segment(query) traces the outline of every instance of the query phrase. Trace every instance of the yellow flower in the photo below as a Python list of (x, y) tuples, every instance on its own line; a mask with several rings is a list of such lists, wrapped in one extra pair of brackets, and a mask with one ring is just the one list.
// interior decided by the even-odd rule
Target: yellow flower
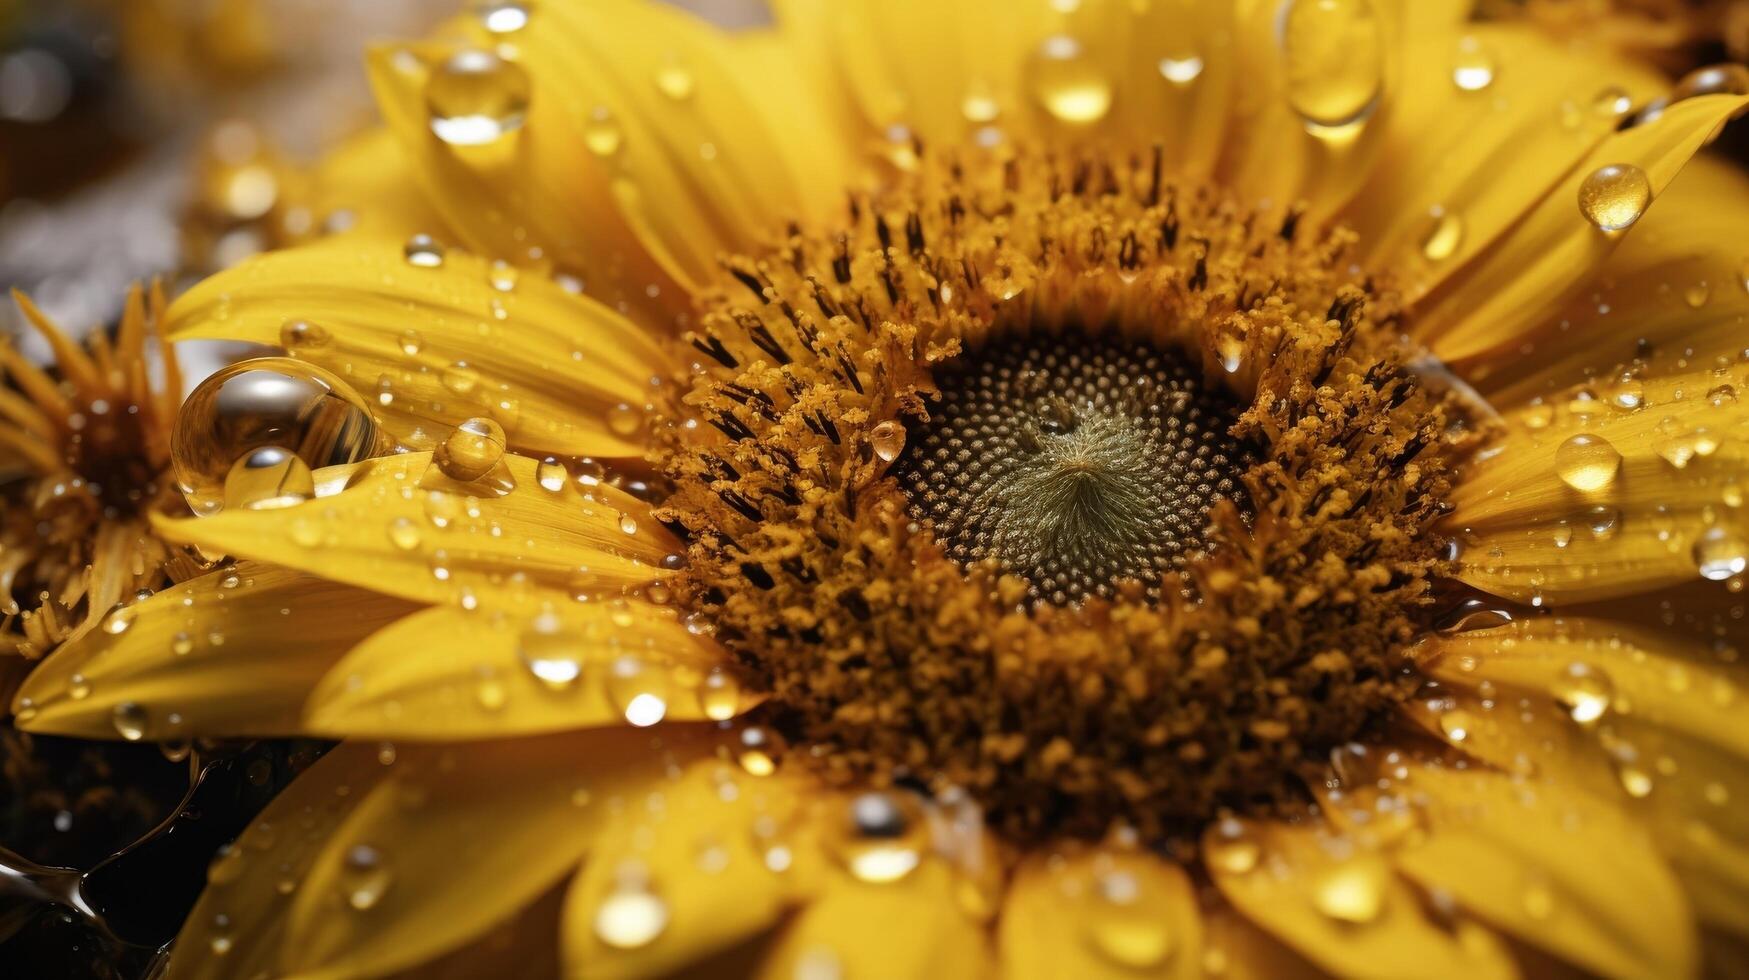
[[(292, 359), (250, 363), (202, 387), (181, 411), (179, 472), (202, 518), (157, 521), (160, 533), (238, 562), (163, 592), (48, 659), (29, 679), (30, 730), (128, 739), (299, 733), (345, 740), (273, 803), (215, 865), (168, 968), (172, 978), (527, 971), (582, 977), (1198, 976), (1512, 976), (1562, 964), (1607, 977), (1694, 977), (1749, 935), (1749, 729), (1742, 724), (1745, 428), (1740, 174), (1695, 154), (1749, 101), (1726, 85), (1628, 116), (1670, 92), (1656, 74), (1518, 24), (1465, 22), (1468, 4), (1415, 0), (935, 2), (789, 0), (775, 30), (727, 36), (655, 3), (483, 3), (435, 40), (377, 50), (370, 63), (386, 126), (331, 165), (326, 200), (357, 213), (354, 233), (258, 258), (193, 288), (169, 312), (173, 336), (278, 343)], [(320, 392), (314, 414), (259, 415), (264, 391)]]
[(62, 642), (88, 633), (114, 607), (202, 569), (206, 565), (186, 548), (166, 542), (150, 528), (152, 513), (187, 513), (169, 479), (170, 429), (182, 392), (177, 358), (156, 329), (164, 314), (164, 296), (155, 286), (148, 295), (138, 287), (129, 294), (117, 336), (94, 332), (84, 345), (71, 339), (20, 292), (12, 296), (28, 322), (46, 340), (55, 357), (54, 374), (33, 363), (9, 342), (0, 342), (0, 363), (13, 385), (0, 396), (0, 468), (4, 473), (4, 507), (0, 530), (0, 653), (39, 658)]

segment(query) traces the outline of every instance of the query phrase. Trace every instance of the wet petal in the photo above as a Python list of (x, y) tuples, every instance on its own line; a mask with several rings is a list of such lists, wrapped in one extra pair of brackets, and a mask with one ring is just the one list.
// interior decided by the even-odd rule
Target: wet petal
[(1458, 904), (1521, 941), (1605, 976), (1654, 978), (1692, 975), (1696, 964), (1696, 934), (1679, 886), (1643, 834), (1617, 809), (1581, 794), (1478, 770), (1465, 772), (1410, 764), (1397, 783), (1424, 806), (1430, 826), (1423, 840), (1397, 854), (1398, 869), (1421, 885), (1447, 894)]
[(302, 711), (310, 690), (354, 642), (418, 608), (403, 601), (285, 569), (246, 563), (197, 577), (110, 613), (102, 626), (63, 646), (34, 670), (15, 697), (14, 707), (25, 730), (90, 738), (169, 739), (303, 734)]
[(337, 737), (453, 739), (496, 738), (606, 725), (648, 725), (660, 720), (722, 720), (757, 703), (728, 681), (728, 703), (713, 703), (705, 682), (715, 668), (721, 681), (725, 655), (711, 642), (685, 629), (670, 610), (639, 601), (605, 600), (522, 617), (447, 607), (432, 608), (399, 620), (348, 652), (309, 698), (308, 729)]
[(679, 548), (636, 499), (601, 485), (581, 491), (567, 482), (554, 491), (540, 485), (536, 461), (508, 454), (502, 460), (513, 488), (499, 496), (500, 484), (465, 484), (445, 479), (428, 453), (406, 453), (318, 471), (318, 495), (329, 485), (345, 488), (294, 507), (275, 510), (231, 510), (201, 519), (157, 519), (154, 526), (168, 539), (200, 546), (203, 550), (269, 561), (364, 588), (420, 602), (477, 605), (496, 610), (535, 609), (578, 591), (638, 585), (664, 577), (663, 560)]
[(712, 760), (698, 763), (663, 791), (660, 807), (626, 809), (611, 822), (591, 850), (590, 859), (572, 883), (565, 905), (564, 954), (568, 976), (592, 980), (667, 976), (738, 945), (777, 925), (784, 913), (803, 896), (810, 874), (790, 865), (770, 866), (756, 826), (792, 826), (805, 804), (809, 784), (783, 774), (753, 777), (730, 761)]
[(1602, 167), (1630, 165), (1643, 171), (1654, 200), (1707, 140), (1749, 101), (1733, 96), (1704, 96), (1677, 103), (1654, 122), (1624, 130), (1603, 141), (1505, 235), (1420, 304), (1413, 329), (1443, 361), (1459, 362), (1484, 354), (1510, 357), (1518, 338), (1532, 325), (1554, 315), (1614, 249), (1622, 235), (1601, 231), (1586, 220), (1578, 205), (1581, 185)]
[(994, 961), (981, 925), (966, 915), (955, 898), (955, 874), (941, 861), (926, 861), (905, 877), (895, 882), (866, 883), (840, 873), (825, 877), (820, 897), (796, 915), (770, 949), (755, 976), (761, 980), (786, 980), (814, 973), (851, 980), (927, 980), (938, 977), (984, 977), (994, 972)]
[(1204, 918), (1205, 940), (1204, 966), (1208, 975), (1240, 980), (1325, 980), (1327, 974), (1228, 907), (1223, 906), (1208, 913)]
[(447, 225), (416, 183), (408, 179), (412, 164), (391, 131), (379, 127), (350, 138), (328, 153), (309, 176), (308, 205), (314, 220), (335, 231), (387, 237), (401, 242), (416, 234), (428, 234), (447, 241)]
[(1742, 436), (1749, 401), (1738, 402), (1733, 383), (1741, 375), (1694, 371), (1677, 376), (1601, 383), (1515, 409), (1506, 416), (1504, 432), (1484, 458), (1466, 467), (1452, 496), (1453, 512), (1444, 525), (1460, 544), (1458, 577), (1473, 586), (1510, 599), (1558, 604), (1597, 601), (1692, 582), (1723, 588), (1749, 558), (1749, 519), (1738, 505), (1749, 449)]
[(439, 265), (418, 265), (407, 260), (408, 240), (348, 234), (307, 246), (260, 255), (200, 283), (172, 304), (166, 329), (174, 340), (223, 339), (277, 345), (286, 324), (304, 320), (317, 328), (315, 339), (290, 346), (291, 353), (335, 372), (373, 403), (373, 411), (390, 432), (411, 448), (431, 448), (454, 426), (470, 417), (489, 417), (504, 426), (510, 447), (541, 455), (642, 456), (642, 413), (654, 393), (650, 381), (668, 362), (649, 334), (597, 302), (569, 293), (546, 276), (508, 269), (453, 248), (442, 250)]
[(314, 973), (335, 978), (369, 977), (416, 964), (463, 945), (520, 911), (575, 868), (615, 808), (644, 805), (646, 795), (661, 790), (667, 768), (709, 750), (709, 735), (690, 726), (668, 726), (656, 733), (617, 729), (565, 736), (445, 746), (401, 746), (389, 778), (371, 789), (321, 847), (289, 901), (278, 963), (286, 974)]
[(1154, 977), (1194, 979), (1203, 976), (1202, 922), (1194, 884), (1181, 866), (1148, 853), (1072, 848), (1038, 853), (1020, 865), (1005, 900), (998, 935), (1003, 977), (1009, 980), (1048, 980), (1059, 977), (1095, 978)]
[(1219, 821), (1204, 836), (1204, 851), (1215, 885), (1243, 916), (1323, 969), (1342, 977), (1402, 978), (1459, 975), (1470, 977), (1512, 977), (1517, 974), (1505, 949), (1475, 923), (1459, 922), (1449, 932), (1426, 916), (1412, 890), (1393, 876), (1386, 854), (1325, 828), (1232, 819)]

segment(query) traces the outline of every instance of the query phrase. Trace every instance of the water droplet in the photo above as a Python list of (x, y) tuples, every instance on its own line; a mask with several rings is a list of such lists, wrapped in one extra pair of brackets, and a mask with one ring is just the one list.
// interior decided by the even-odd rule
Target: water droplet
[(318, 325), (305, 320), (287, 320), (280, 328), (280, 345), (289, 351), (299, 349), (325, 346), (333, 340), (327, 330)]
[(391, 543), (397, 548), (404, 551), (410, 551), (415, 549), (421, 544), (421, 537), (418, 528), (410, 518), (403, 516), (397, 518), (390, 523), (387, 532)]
[(526, 27), (530, 19), (533, 0), (474, 0), (472, 7), (482, 26), (489, 32), (500, 35), (515, 33)]
[(671, 59), (659, 68), (655, 77), (655, 85), (661, 93), (674, 101), (684, 101), (690, 98), (696, 89), (696, 80), (691, 71), (682, 63), (676, 59)]
[(398, 338), (398, 344), (403, 353), (410, 357), (418, 355), (423, 348), (424, 341), (421, 335), (415, 330), (409, 329), (402, 332)]
[(970, 123), (977, 125), (986, 125), (995, 121), (1000, 115), (1001, 108), (994, 92), (989, 85), (980, 81), (975, 81), (970, 84), (961, 104), (962, 115)]
[(561, 492), (569, 483), (569, 474), (565, 466), (557, 458), (548, 456), (537, 467), (536, 474), (537, 482), (542, 488), (554, 493)]
[(503, 428), (494, 420), (482, 417), (470, 418), (456, 428), (437, 449), (434, 458), (444, 475), (461, 482), (472, 482), (484, 476), (499, 464), (505, 452), (506, 438)]
[(598, 106), (591, 113), (584, 130), (585, 145), (593, 154), (604, 159), (614, 157), (623, 146), (624, 132), (607, 107)]
[(1158, 68), (1162, 76), (1175, 85), (1186, 86), (1195, 81), (1203, 72), (1205, 65), (1203, 58), (1193, 55), (1181, 57), (1168, 57), (1160, 60)]
[(1692, 548), (1693, 559), (1702, 577), (1711, 581), (1724, 581), (1749, 569), (1749, 544), (1741, 537), (1724, 527), (1714, 527), (1709, 529), (1698, 538)]
[(890, 463), (897, 459), (905, 446), (906, 432), (903, 424), (889, 419), (874, 426), (870, 434), (871, 445), (875, 454), (882, 462)]
[[(445, 256), (445, 248), (431, 236), (426, 234), (415, 234), (407, 240), (403, 247), (403, 254), (409, 264), (423, 268), (436, 268), (442, 266)], [(417, 338), (417, 334), (410, 330), (402, 334), (403, 340), (402, 347), (405, 352), (411, 354), (417, 353), (419, 344), (414, 343), (410, 351), (405, 339), (409, 337)]]
[(239, 460), (252, 459), (252, 451), (266, 446), (291, 451), (302, 461), (305, 479), (300, 479), (295, 466), (285, 462), (283, 471), (269, 465), (269, 456), (256, 460), (263, 465), (249, 472), (248, 491), (239, 483), (239, 496), (260, 501), (273, 499), (255, 493), (283, 477), (283, 486), (294, 493), (302, 491), (309, 469), (356, 462), (384, 449), (386, 440), (382, 437), (364, 399), (336, 375), (307, 363), (282, 356), (244, 360), (213, 373), (194, 390), (178, 413), (171, 440), (173, 467), (178, 484), (196, 514), (213, 514), (224, 506), (227, 479)]
[(1647, 772), (1633, 765), (1623, 765), (1618, 768), (1618, 778), (1624, 790), (1632, 797), (1637, 799), (1644, 798), (1652, 792), (1654, 785), (1652, 778)]
[(263, 446), (251, 450), (233, 464), (224, 482), (223, 506), (232, 509), (259, 510), (279, 509), (300, 504), (314, 496), (314, 480), (310, 467), (302, 458), (278, 446)]
[(721, 668), (713, 668), (703, 678), (696, 691), (700, 709), (706, 718), (715, 721), (725, 721), (734, 717), (739, 710), (741, 693), (740, 684), (733, 674)]
[(843, 819), (835, 823), (830, 838), (832, 850), (850, 873), (860, 880), (871, 883), (886, 883), (900, 880), (909, 875), (921, 862), (925, 820), (920, 806), (910, 794), (899, 791), (875, 791), (858, 794), (850, 801)]
[(1377, 861), (1354, 858), (1324, 872), (1313, 885), (1312, 902), (1320, 913), (1339, 922), (1359, 925), (1376, 921), (1383, 910), (1385, 894), (1385, 870)]
[(1583, 663), (1571, 663), (1556, 678), (1550, 690), (1557, 700), (1567, 709), (1570, 716), (1576, 723), (1586, 726), (1594, 724), (1608, 712), (1615, 695), (1615, 688), (1610, 678), (1602, 671)]
[(1709, 301), (1711, 296), (1711, 288), (1709, 283), (1703, 280), (1692, 285), (1685, 289), (1683, 294), (1684, 300), (1691, 309), (1702, 309)]
[(1247, 826), (1236, 820), (1228, 818), (1217, 824), (1214, 833), (1210, 834), (1205, 845), (1204, 854), (1205, 861), (1212, 867), (1231, 874), (1248, 874), (1258, 866), (1262, 852), (1261, 847)]
[(1707, 95), (1719, 94), (1736, 95), (1749, 95), (1749, 67), (1732, 63), (1722, 63), (1697, 69), (1684, 76), (1673, 89), (1671, 95), (1671, 102)]
[(1472, 92), (1480, 91), (1490, 86), (1495, 78), (1496, 64), (1491, 52), (1475, 37), (1465, 37), (1459, 43), (1457, 56), (1453, 69), (1453, 81), (1460, 90)]
[(1464, 229), (1463, 221), (1459, 215), (1437, 207), (1432, 214), (1428, 230), (1421, 243), (1422, 253), (1429, 262), (1441, 262), (1452, 257), (1462, 244)]
[(643, 413), (628, 403), (621, 403), (607, 410), (607, 422), (610, 430), (621, 437), (630, 437), (641, 431), (645, 421)]
[(758, 777), (770, 776), (775, 771), (785, 749), (785, 743), (781, 736), (767, 727), (749, 724), (738, 733), (735, 753), (737, 762), (749, 774)]
[(508, 689), (495, 671), (487, 666), (479, 670), (476, 680), (475, 697), (477, 704), (483, 709), (489, 712), (497, 712), (504, 708), (508, 700)]
[(456, 361), (443, 369), (440, 378), (445, 388), (455, 394), (465, 396), (472, 393), (478, 386), (480, 378), (478, 372), (465, 361)]
[(1094, 893), (1100, 901), (1089, 921), (1088, 940), (1095, 950), (1118, 965), (1137, 970), (1149, 970), (1166, 962), (1174, 951), (1173, 936), (1158, 909), (1147, 908), (1139, 903), (1141, 887), (1133, 874), (1122, 870), (1103, 873), (1095, 882)]
[(1588, 509), (1584, 514), (1584, 522), (1595, 540), (1606, 540), (1614, 536), (1619, 527), (1621, 515), (1618, 509), (1600, 505)]
[(75, 672), (68, 678), (68, 694), (72, 700), (83, 700), (89, 697), (92, 692), (92, 687), (89, 681), (81, 673)]
[(1653, 191), (1650, 179), (1642, 169), (1632, 164), (1610, 164), (1597, 169), (1582, 181), (1578, 194), (1579, 209), (1586, 219), (1599, 229), (1606, 232), (1622, 231), (1634, 225), (1646, 211), (1652, 201)]
[(1558, 477), (1571, 488), (1583, 492), (1594, 492), (1607, 488), (1615, 479), (1622, 463), (1621, 454), (1608, 442), (1600, 436), (1580, 434), (1566, 439), (1555, 451), (1555, 464)]
[(1476, 720), (1469, 712), (1461, 709), (1454, 709), (1443, 712), (1439, 717), (1440, 728), (1448, 738), (1455, 742), (1464, 742), (1475, 728)]
[(546, 614), (536, 618), (529, 629), (520, 637), (518, 655), (527, 670), (537, 681), (550, 690), (562, 691), (574, 688), (583, 673), (583, 664), (578, 652), (576, 638), (565, 631), (562, 623), (557, 616)]
[(425, 85), (425, 100), (431, 131), (450, 146), (469, 147), (491, 144), (520, 129), (525, 121), (531, 97), (531, 84), (526, 69), (487, 51), (467, 50), (456, 54), (432, 71)]
[(1315, 130), (1347, 130), (1365, 121), (1377, 107), (1383, 84), (1384, 54), (1379, 21), (1370, 0), (1288, 0), (1280, 22), (1280, 41), (1286, 74), (1287, 96), (1291, 107)]
[(365, 911), (377, 906), (392, 883), (392, 875), (381, 853), (376, 848), (357, 843), (348, 849), (343, 860), (341, 890), (347, 904), (355, 910)]
[(194, 650), (194, 642), (191, 634), (186, 631), (179, 631), (171, 638), (171, 652), (177, 656), (186, 656)]
[(654, 941), (666, 929), (670, 914), (667, 904), (650, 887), (645, 873), (634, 863), (629, 862), (617, 871), (615, 887), (604, 898), (593, 919), (594, 933), (604, 943), (617, 949), (638, 949)]
[(607, 691), (610, 699), (621, 712), (628, 723), (636, 727), (648, 727), (659, 723), (667, 714), (667, 677), (660, 669), (653, 669), (634, 657), (625, 656), (614, 659), (609, 672)]
[(1054, 35), (1044, 40), (1031, 55), (1027, 65), (1031, 93), (1048, 113), (1059, 121), (1080, 125), (1096, 122), (1105, 117), (1110, 109), (1115, 95), (1112, 83), (1101, 63), (1090, 55), (1080, 41), (1067, 35)]
[(147, 709), (137, 702), (127, 701), (115, 705), (112, 714), (112, 722), (115, 729), (126, 741), (139, 741), (145, 737), (149, 720)]

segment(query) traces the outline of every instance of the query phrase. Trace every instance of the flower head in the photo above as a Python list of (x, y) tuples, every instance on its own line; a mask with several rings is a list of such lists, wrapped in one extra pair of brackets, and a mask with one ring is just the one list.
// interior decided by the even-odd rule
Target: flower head
[(1632, 62), (1566, 47), (1526, 25), (1466, 22), (1461, 5), (1379, 2), (782, 3), (778, 31), (726, 36), (657, 4), (484, 3), (440, 40), (380, 49), (371, 64), (387, 131), (351, 149), (328, 198), (358, 209), (356, 232), (255, 259), (194, 288), (169, 311), (173, 335), (277, 343), (288, 356), (242, 363), (197, 389), (177, 420), (176, 472), (199, 518), (155, 521), (159, 533), (237, 562), (141, 603), (123, 634), (94, 633), (52, 657), (26, 684), (36, 730), (142, 738), (303, 733), (346, 739), (265, 812), (220, 863), (172, 958), (171, 975), (379, 974), (431, 963), (476, 973), (505, 942), (540, 946), (571, 976), (663, 976), (684, 969), (780, 976), (1212, 974), (1506, 975), (1550, 957), (1605, 976), (1693, 975), (1705, 929), (1733, 934), (1749, 905), (1730, 809), (1749, 749), (1736, 723), (1742, 573), (1740, 262), (1733, 236), (1745, 180), (1695, 155), (1746, 102), (1728, 91), (1676, 91)]

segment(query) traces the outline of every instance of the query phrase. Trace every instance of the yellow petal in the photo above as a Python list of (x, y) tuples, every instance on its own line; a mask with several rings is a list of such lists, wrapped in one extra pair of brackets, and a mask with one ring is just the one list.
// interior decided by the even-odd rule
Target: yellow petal
[(408, 603), (287, 569), (246, 563), (195, 578), (111, 613), (100, 627), (61, 647), (34, 670), (13, 702), (21, 727), (31, 731), (93, 738), (170, 739), (301, 734), (304, 700), (322, 676), (354, 642), (417, 608)]
[(519, 912), (571, 872), (618, 807), (646, 807), (665, 788), (667, 769), (708, 751), (713, 737), (695, 727), (674, 725), (652, 732), (615, 729), (561, 736), (445, 746), (400, 746), (390, 777), (372, 788), (324, 843), (282, 911), (287, 918), (278, 961), (285, 974), (360, 979), (411, 966), (463, 945)]
[(1686, 163), (1749, 99), (1721, 95), (1699, 97), (1677, 103), (1655, 121), (1622, 131), (1604, 140), (1506, 234), (1419, 304), (1413, 330), (1443, 361), (1456, 362), (1482, 355), (1509, 356), (1518, 338), (1532, 325), (1551, 317), (1589, 279), (1622, 236), (1601, 231), (1585, 219), (1578, 206), (1581, 185), (1602, 166), (1632, 165), (1642, 170), (1655, 197), (1667, 187)]
[(811, 788), (806, 781), (783, 774), (753, 777), (731, 762), (712, 759), (695, 765), (663, 791), (662, 806), (656, 809), (625, 808), (601, 834), (583, 870), (574, 878), (565, 902), (563, 940), (567, 976), (597, 980), (667, 976), (738, 945), (775, 926), (786, 911), (803, 897), (807, 875), (790, 865), (770, 866), (755, 829), (763, 824), (786, 826), (794, 824)]
[(1207, 975), (1235, 980), (1325, 980), (1328, 976), (1291, 949), (1229, 908), (1220, 907), (1204, 916), (1205, 942), (1204, 964)]
[(174, 340), (223, 339), (278, 345), (285, 323), (302, 320), (319, 326), (322, 340), (293, 346), (291, 353), (336, 372), (374, 403), (373, 411), (394, 435), (413, 448), (430, 448), (454, 426), (471, 417), (490, 417), (504, 425), (510, 446), (540, 455), (642, 456), (642, 412), (652, 393), (650, 378), (662, 372), (666, 357), (647, 334), (598, 302), (571, 294), (543, 275), (498, 268), (458, 249), (447, 249), (438, 267), (414, 265), (405, 258), (406, 240), (347, 234), (308, 246), (263, 254), (201, 282), (171, 305), (167, 330)]
[(1513, 977), (1517, 973), (1503, 947), (1475, 924), (1462, 922), (1450, 933), (1427, 917), (1411, 888), (1393, 876), (1387, 855), (1325, 828), (1233, 819), (1220, 821), (1204, 835), (1204, 851), (1214, 883), (1240, 913), (1315, 964), (1336, 975), (1349, 978), (1476, 977)]
[(1693, 582), (1723, 589), (1749, 556), (1749, 518), (1739, 506), (1749, 449), (1740, 436), (1749, 401), (1739, 402), (1731, 382), (1740, 375), (1693, 370), (1685, 374), (1594, 385), (1508, 412), (1503, 433), (1484, 458), (1466, 467), (1452, 496), (1453, 511), (1444, 526), (1460, 541), (1458, 577), (1476, 587), (1510, 599), (1558, 604), (1597, 601)]
[(360, 643), (338, 663), (308, 699), (307, 728), (336, 737), (452, 739), (498, 738), (604, 725), (648, 725), (660, 720), (723, 720), (755, 704), (721, 670), (726, 656), (710, 641), (695, 635), (678, 623), (672, 610), (632, 600), (606, 600), (556, 609), (531, 618), (446, 607), (431, 608), (398, 621)]
[(941, 976), (977, 980), (994, 975), (995, 966), (983, 928), (963, 911), (955, 897), (957, 877), (942, 861), (928, 860), (898, 882), (866, 883), (841, 873), (825, 877), (821, 896), (797, 915), (772, 946), (754, 976), (760, 980), (791, 980), (797, 976), (824, 975), (850, 980), (932, 980)]
[(314, 221), (334, 226), (336, 231), (383, 236), (402, 241), (418, 233), (444, 238), (448, 227), (416, 182), (409, 179), (411, 163), (391, 131), (379, 127), (350, 138), (328, 153), (310, 176), (309, 207)]
[(200, 519), (155, 519), (155, 528), (169, 540), (197, 545), (204, 550), (269, 561), (356, 586), (420, 602), (477, 605), (489, 610), (537, 609), (580, 590), (613, 589), (662, 579), (664, 557), (678, 553), (678, 545), (649, 515), (647, 505), (606, 486), (590, 487), (586, 495), (568, 482), (554, 492), (539, 484), (536, 461), (508, 454), (502, 459), (514, 488), (500, 496), (483, 484), (465, 485), (444, 479), (429, 453), (405, 453), (318, 471), (323, 485), (345, 486), (336, 493), (281, 510), (230, 510)]
[(1061, 977), (1094, 978), (1154, 977), (1196, 980), (1203, 972), (1202, 925), (1195, 887), (1182, 867), (1149, 853), (1072, 848), (1035, 854), (1018, 868), (1003, 907), (998, 938), (1004, 980), (1050, 980)]
[(1598, 271), (1595, 281), (1565, 308), (1521, 337), (1513, 356), (1454, 366), (1497, 406), (1514, 406), (1614, 375), (1631, 366), (1644, 376), (1663, 376), (1737, 360), (1744, 346), (1741, 327), (1749, 305), (1740, 217), (1749, 207), (1749, 177), (1734, 163), (1703, 153), (1688, 165)]
[[(1460, 26), (1447, 18), (1469, 12), (1446, 10), (1444, 16), (1417, 22), (1409, 33), (1401, 81), (1376, 165), (1342, 217), (1357, 230), (1366, 267), (1390, 269), (1412, 303), (1489, 251), (1602, 141), (1611, 136), (1623, 105), (1639, 105), (1668, 87), (1659, 75), (1632, 64), (1566, 45), (1521, 25), (1479, 23)], [(1457, 84), (1455, 72), (1460, 63), (1489, 72), (1489, 81), (1480, 89), (1466, 90)], [(1564, 217), (1577, 216), (1576, 203), (1569, 201)]]
[(1620, 978), (1667, 978), (1693, 975), (1696, 963), (1695, 931), (1679, 886), (1641, 831), (1615, 808), (1578, 793), (1480, 770), (1458, 771), (1408, 763), (1399, 787), (1424, 803), (1430, 827), (1422, 841), (1397, 855), (1398, 868), (1425, 888), (1442, 892), (1481, 918), (1523, 942), (1604, 976)]

